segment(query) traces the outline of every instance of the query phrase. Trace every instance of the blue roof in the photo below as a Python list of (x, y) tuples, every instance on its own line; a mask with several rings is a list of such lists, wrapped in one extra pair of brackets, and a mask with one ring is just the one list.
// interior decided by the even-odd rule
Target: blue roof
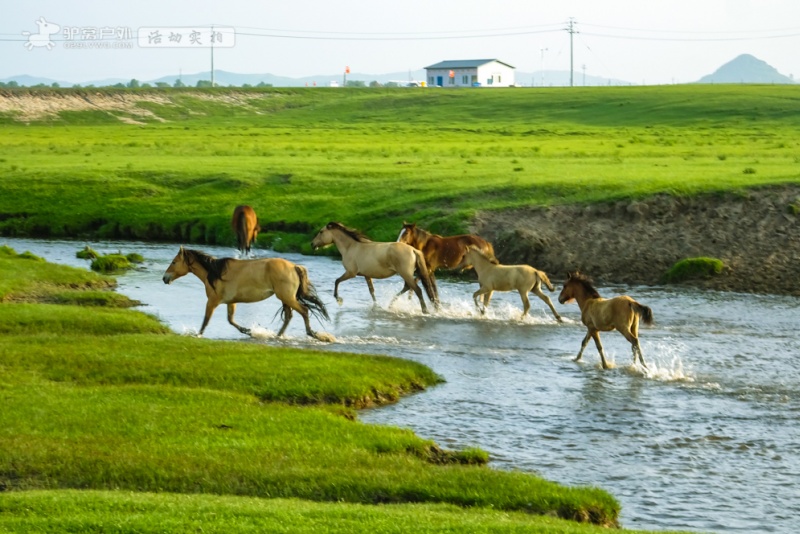
[(443, 61), (424, 68), (427, 69), (449, 69), (472, 68), (476, 68), (485, 64), (493, 62), (497, 62), (511, 68), (516, 68), (497, 59), (475, 59), (473, 60), (457, 60)]

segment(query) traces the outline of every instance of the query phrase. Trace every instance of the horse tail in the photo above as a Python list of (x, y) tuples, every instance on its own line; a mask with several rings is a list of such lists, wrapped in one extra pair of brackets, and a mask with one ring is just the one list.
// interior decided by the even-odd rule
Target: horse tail
[(322, 317), (327, 320), (330, 319), (326, 308), (323, 302), (319, 298), (313, 285), (308, 278), (307, 270), (304, 266), (295, 265), (295, 269), (299, 277), (300, 283), (297, 290), (296, 299), (304, 305), (317, 317)]
[(436, 303), (438, 302), (438, 298), (433, 287), (433, 283), (429, 275), (428, 269), (422, 252), (417, 249), (413, 249), (416, 256), (416, 267), (423, 286), (431, 302)]
[(245, 252), (245, 233), (246, 233), (244, 213), (240, 206), (234, 210), (232, 225), (237, 241), (237, 247), (240, 252)]
[(653, 315), (652, 310), (650, 307), (642, 305), (635, 301), (631, 302), (631, 307), (634, 312), (640, 315), (643, 322), (647, 325), (651, 325), (653, 322)]

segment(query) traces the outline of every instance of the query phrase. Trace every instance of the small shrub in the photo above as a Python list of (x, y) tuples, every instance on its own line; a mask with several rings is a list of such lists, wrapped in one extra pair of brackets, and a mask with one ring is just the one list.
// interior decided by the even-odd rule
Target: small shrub
[(727, 156), (722, 154), (717, 156), (718, 160), (723, 161), (725, 161), (727, 158)]
[(524, 170), (524, 168), (522, 167), (514, 167), (513, 170), (515, 172), (520, 172)]
[(748, 167), (743, 170), (743, 174), (756, 174), (756, 170), (755, 169), (751, 167)]
[(92, 261), (91, 266), (92, 270), (100, 272), (110, 272), (131, 269), (132, 265), (126, 257), (120, 254), (110, 254), (108, 255), (100, 256)]
[(665, 275), (663, 280), (667, 283), (677, 283), (692, 279), (704, 279), (721, 274), (724, 266), (723, 262), (719, 259), (704, 257), (688, 258), (677, 262)]
[(99, 254), (87, 245), (81, 250), (76, 253), (76, 257), (80, 259), (93, 260), (99, 257)]
[(26, 251), (16, 256), (19, 258), (23, 259), (27, 259), (37, 261), (45, 261), (44, 259), (31, 253), (30, 251)]

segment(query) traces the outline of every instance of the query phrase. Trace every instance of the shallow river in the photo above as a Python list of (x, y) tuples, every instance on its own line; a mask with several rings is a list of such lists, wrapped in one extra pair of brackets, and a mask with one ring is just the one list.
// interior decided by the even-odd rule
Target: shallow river
[[(237, 320), (255, 330), (255, 339), (249, 339), (227, 324), (224, 307), (217, 309), (205, 337), (346, 351), (388, 354), (423, 362), (445, 378), (446, 383), (402, 400), (397, 405), (361, 412), (360, 420), (409, 428), (449, 449), (477, 446), (490, 452), (493, 467), (534, 472), (562, 484), (603, 486), (623, 503), (622, 525), (630, 528), (738, 532), (795, 532), (800, 524), (800, 403), (800, 299), (653, 287), (598, 287), (602, 295), (630, 294), (653, 309), (656, 325), (640, 329), (641, 344), (651, 371), (631, 367), (630, 345), (616, 332), (601, 335), (607, 354), (617, 367), (603, 372), (593, 342), (587, 347), (582, 364), (573, 362), (584, 333), (576, 304), (558, 305), (555, 292), (551, 297), (566, 323), (558, 324), (540, 299), (531, 296), (531, 315), (521, 322), (519, 295), (496, 293), (486, 317), (477, 314), (470, 297), (477, 283), (439, 281), (442, 311), (423, 317), (416, 301), (403, 298), (389, 305), (402, 283), (398, 278), (375, 282), (379, 305), (373, 308), (364, 279), (347, 280), (339, 288), (345, 303), (338, 307), (332, 296), (333, 282), (343, 271), (339, 260), (286, 254), (286, 258), (305, 265), (332, 317), (328, 324), (312, 319), (312, 327), (336, 335), (337, 343), (329, 345), (306, 338), (300, 317), (295, 316), (284, 340), (276, 340), (278, 300), (238, 306)], [(146, 304), (141, 309), (157, 316), (177, 332), (191, 334), (200, 329), (205, 299), (201, 283), (192, 274), (166, 287), (160, 279), (179, 245), (118, 242), (36, 241), (0, 238), (18, 252), (28, 250), (53, 262), (89, 267), (74, 254), (87, 243), (100, 252), (137, 252), (147, 258), (143, 268), (118, 277), (119, 291)], [(219, 257), (235, 254), (230, 248), (198, 247)], [(258, 250), (260, 258), (274, 254)]]

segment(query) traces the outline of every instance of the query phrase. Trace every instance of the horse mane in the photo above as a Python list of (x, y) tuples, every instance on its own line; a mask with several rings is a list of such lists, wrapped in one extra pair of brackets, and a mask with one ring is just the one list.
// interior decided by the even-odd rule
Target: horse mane
[(481, 257), (486, 261), (495, 265), (500, 265), (499, 259), (498, 261), (496, 257), (491, 257), (484, 253), (481, 249), (474, 245), (468, 245), (467, 250), (472, 250), (476, 252)]
[(328, 229), (336, 229), (344, 233), (356, 241), (364, 243), (368, 242), (372, 242), (372, 240), (358, 230), (348, 227), (338, 222), (331, 221), (327, 226)]
[(184, 249), (184, 253), (189, 263), (196, 261), (207, 271), (207, 279), (209, 284), (214, 288), (216, 281), (221, 280), (223, 275), (227, 269), (228, 264), (231, 258), (223, 258), (219, 259), (201, 251), (190, 249)]
[(588, 276), (581, 273), (575, 273), (569, 275), (569, 281), (575, 281), (581, 284), (586, 292), (590, 295), (591, 298), (601, 298), (600, 295), (594, 286), (593, 280)]

